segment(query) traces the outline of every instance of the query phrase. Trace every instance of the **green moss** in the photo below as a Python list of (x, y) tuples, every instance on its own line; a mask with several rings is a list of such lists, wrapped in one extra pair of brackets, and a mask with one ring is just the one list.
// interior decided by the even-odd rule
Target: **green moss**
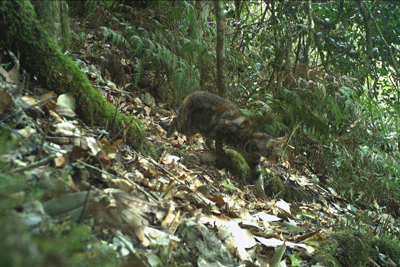
[[(219, 158), (217, 165), (218, 168), (228, 168), (232, 175), (237, 176), (248, 182), (250, 179), (250, 171), (249, 167), (244, 159), (241, 154), (233, 150), (227, 150), (225, 155)], [(264, 178), (265, 183), (266, 193), (271, 195), (276, 194), (284, 190), (285, 187), (282, 182), (280, 178), (275, 175), (271, 170), (262, 168), (262, 174)]]
[(155, 160), (159, 159), (158, 158), (158, 155), (155, 149), (152, 144), (148, 142), (144, 142), (140, 148), (141, 153), (144, 155), (148, 156)]
[(13, 139), (11, 136), (11, 133), (7, 130), (0, 130), (0, 155), (11, 150), (12, 148), (17, 146), (18, 144), (18, 140), (17, 138)]
[(248, 181), (250, 180), (250, 171), (249, 167), (244, 159), (241, 154), (233, 150), (228, 149), (227, 151), (226, 149), (226, 154), (220, 157), (217, 163), (217, 167), (220, 168), (228, 168), (231, 173), (236, 176), (238, 176)]
[(337, 242), (329, 242), (325, 241), (318, 250), (317, 250), (313, 259), (314, 262), (322, 264), (322, 266), (331, 267), (340, 267), (342, 266), (338, 260), (332, 255), (336, 255), (337, 246)]
[(269, 169), (266, 169), (262, 168), (262, 173), (264, 178), (265, 184), (265, 190), (268, 196), (269, 195), (273, 195), (277, 194), (285, 189), (285, 187), (283, 184), (281, 179), (275, 175), (275, 173)]
[(327, 238), (316, 252), (314, 259), (314, 262), (319, 262), (326, 266), (365, 266), (373, 252), (372, 244), (373, 236), (369, 234), (361, 234), (360, 232), (349, 229), (344, 229), (336, 232)]
[(91, 267), (118, 266), (122, 266), (122, 261), (118, 260), (114, 251), (107, 245), (96, 241), (94, 236), (90, 233), (90, 226), (86, 225), (73, 225), (66, 223), (59, 225), (53, 223), (42, 224), (36, 231), (41, 235), (33, 235), (32, 230), (23, 225), (7, 214), (2, 214), (2, 219), (0, 222), (0, 233), (2, 237), (0, 240), (0, 266), (28, 267), (33, 266), (86, 266)]
[[(115, 116), (115, 107), (106, 101), (90, 84), (87, 78), (75, 63), (62, 53), (55, 40), (51, 38), (36, 19), (33, 7), (28, 1), (2, 1), (0, 4), (0, 11), (4, 16), (0, 23), (0, 36), (5, 36), (4, 43), (8, 45), (11, 50), (20, 51), (21, 65), (31, 73), (36, 76), (39, 82), (45, 87), (53, 91), (57, 94), (72, 93), (77, 103), (77, 113), (83, 121), (89, 125), (110, 125), (114, 122), (113, 129), (109, 129), (112, 136), (124, 129), (127, 137), (127, 144), (137, 149), (141, 147), (144, 141), (144, 128), (141, 122), (136, 118), (125, 116), (119, 113)], [(146, 146), (147, 151), (151, 150)], [(129, 125), (126, 129), (125, 125)]]
[[(377, 247), (378, 248), (380, 253), (387, 255), (388, 255), (393, 262), (398, 263), (400, 262), (400, 242), (399, 240), (389, 236), (379, 236), (374, 238), (373, 243), (373, 247)], [(379, 257), (378, 256), (377, 254), (375, 258)]]

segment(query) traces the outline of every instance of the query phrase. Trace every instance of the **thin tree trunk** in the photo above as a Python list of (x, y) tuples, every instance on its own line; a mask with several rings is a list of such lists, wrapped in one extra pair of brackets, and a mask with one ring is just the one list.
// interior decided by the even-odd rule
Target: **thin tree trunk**
[(217, 62), (217, 85), (218, 93), (221, 97), (225, 97), (226, 93), (225, 86), (225, 33), (225, 22), (223, 13), (223, 9), (222, 0), (214, 1), (216, 18), (217, 30), (217, 44), (216, 48)]
[(314, 30), (314, 23), (312, 13), (312, 9), (311, 0), (308, 0), (307, 3), (307, 11), (308, 15), (307, 17), (308, 29), (305, 47), (304, 50), (304, 62), (302, 62), (308, 66), (310, 65), (310, 48), (312, 44), (313, 40)]

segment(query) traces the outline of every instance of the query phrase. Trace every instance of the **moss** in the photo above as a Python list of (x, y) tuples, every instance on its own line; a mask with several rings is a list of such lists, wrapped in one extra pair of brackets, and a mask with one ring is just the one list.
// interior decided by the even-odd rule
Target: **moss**
[(110, 266), (122, 266), (122, 261), (117, 259), (115, 252), (107, 245), (95, 241), (95, 237), (90, 233), (90, 226), (86, 225), (71, 225), (67, 223), (57, 225), (53, 222), (46, 225), (43, 223), (35, 231), (41, 233), (40, 236), (32, 234), (32, 230), (20, 223), (10, 216), (1, 213), (3, 220), (0, 221), (0, 233), (2, 237), (0, 240), (0, 266), (30, 267), (37, 266), (86, 266), (91, 267)]
[[(227, 152), (224, 156), (219, 158), (217, 165), (218, 168), (228, 168), (232, 175), (237, 176), (241, 178), (246, 181), (250, 181), (250, 169), (246, 162), (240, 153), (233, 150), (227, 150)], [(275, 175), (271, 170), (267, 169), (261, 168), (265, 183), (266, 193), (271, 195), (276, 194), (284, 190), (285, 187), (282, 182), (280, 178)]]
[(343, 266), (340, 263), (334, 256), (336, 254), (337, 246), (338, 246), (337, 242), (331, 242), (325, 241), (318, 250), (317, 250), (313, 259), (313, 262), (322, 264), (322, 266), (333, 267), (339, 267)]
[(269, 169), (266, 169), (262, 168), (262, 172), (264, 179), (265, 183), (265, 190), (267, 194), (268, 195), (277, 194), (285, 189), (285, 187), (283, 184), (281, 179), (275, 175), (276, 174)]
[[(122, 129), (129, 124), (125, 131), (127, 139), (127, 143), (136, 149), (140, 149), (144, 142), (144, 128), (139, 119), (126, 116), (119, 113), (115, 116), (115, 107), (109, 103), (92, 87), (87, 78), (81, 71), (77, 65), (61, 52), (56, 42), (47, 33), (36, 19), (33, 7), (28, 1), (2, 1), (0, 4), (0, 12), (4, 16), (0, 22), (0, 36), (4, 36), (4, 42), (10, 50), (20, 52), (20, 58), (21, 66), (37, 77), (38, 81), (45, 87), (53, 91), (57, 94), (72, 93), (77, 103), (77, 113), (86, 124), (91, 125), (111, 125), (115, 118), (114, 128), (110, 130), (111, 135), (118, 133)], [(150, 150), (147, 145), (143, 146), (150, 155), (155, 155)]]
[(366, 266), (366, 264), (369, 260), (369, 257), (373, 252), (372, 244), (373, 236), (369, 234), (362, 234), (351, 229), (344, 229), (336, 232), (327, 238), (325, 242), (321, 245), (319, 250), (316, 251), (316, 254), (313, 260), (315, 262), (319, 262), (326, 266)]
[[(388, 255), (393, 262), (398, 263), (400, 262), (400, 241), (397, 239), (393, 239), (393, 237), (387, 236), (379, 236), (374, 238), (373, 242), (373, 246), (378, 248), (380, 253), (387, 255)], [(377, 259), (379, 255), (376, 255), (375, 259)]]
[(158, 155), (155, 149), (152, 144), (148, 142), (144, 142), (141, 147), (140, 150), (142, 153), (142, 154), (150, 157), (155, 160), (159, 159), (158, 158)]
[(250, 171), (249, 167), (246, 162), (242, 156), (242, 155), (235, 151), (229, 149), (225, 155), (219, 158), (217, 165), (218, 168), (228, 168), (231, 173), (236, 176), (238, 176), (249, 181), (250, 179)]

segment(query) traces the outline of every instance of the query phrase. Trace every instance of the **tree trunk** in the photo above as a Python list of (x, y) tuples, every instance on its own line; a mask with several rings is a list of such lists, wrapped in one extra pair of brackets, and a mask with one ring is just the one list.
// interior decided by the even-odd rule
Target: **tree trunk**
[(357, 75), (359, 80), (360, 80), (364, 81), (369, 72), (369, 70), (372, 60), (373, 57), (372, 52), (373, 54), (372, 47), (372, 38), (371, 23), (371, 19), (370, 15), (366, 9), (365, 5), (363, 4), (361, 0), (358, 0), (357, 2), (359, 9), (364, 21), (365, 31), (366, 45), (365, 54), (365, 58), (363, 66), (360, 69)]
[(0, 21), (0, 35), (3, 46), (19, 55), (21, 67), (25, 69), (38, 79), (40, 84), (46, 88), (53, 91), (57, 94), (72, 93), (77, 103), (77, 113), (84, 122), (90, 125), (111, 125), (114, 120), (114, 128), (110, 130), (111, 136), (117, 133), (127, 125), (129, 125), (125, 130), (127, 144), (132, 146), (136, 149), (146, 149), (150, 154), (152, 150), (149, 144), (144, 142), (145, 131), (142, 123), (135, 117), (129, 117), (116, 112), (116, 108), (109, 103), (96, 91), (92, 87), (87, 78), (81, 71), (75, 63), (62, 53), (56, 43), (36, 20), (34, 9), (28, 0), (15, 1), (4, 1), (0, 2), (0, 13), (2, 17)]
[(312, 4), (311, 0), (308, 0), (307, 3), (307, 7), (306, 9), (308, 14), (307, 19), (307, 24), (308, 30), (305, 47), (304, 50), (304, 58), (303, 62), (306, 66), (310, 66), (310, 48), (313, 43), (314, 29), (314, 23), (312, 13)]
[(70, 31), (68, 13), (68, 6), (66, 2), (67, 1), (60, 1), (60, 25), (61, 29), (60, 40), (60, 45), (63, 53), (64, 53), (70, 49), (70, 41), (71, 43), (70, 36)]
[(217, 85), (218, 93), (221, 97), (225, 97), (226, 93), (225, 86), (225, 33), (225, 22), (223, 13), (223, 9), (222, 0), (218, 0), (214, 2), (215, 8), (216, 19), (217, 29), (217, 44), (216, 48), (217, 62)]

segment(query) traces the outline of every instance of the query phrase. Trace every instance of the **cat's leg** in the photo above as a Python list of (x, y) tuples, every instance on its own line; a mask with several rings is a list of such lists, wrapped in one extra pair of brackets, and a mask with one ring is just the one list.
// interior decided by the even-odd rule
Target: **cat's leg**
[(215, 149), (217, 153), (217, 154), (221, 155), (225, 155), (226, 153), (226, 152), (223, 148), (223, 142), (222, 142), (219, 140), (215, 140)]
[(261, 198), (267, 198), (267, 197), (264, 190), (264, 180), (262, 176), (260, 164), (261, 157), (258, 155), (250, 156), (245, 157), (245, 159), (248, 164), (250, 169), (251, 181), (254, 186), (253, 189), (255, 196)]
[(209, 138), (204, 138), (205, 140), (206, 145), (209, 150), (215, 150), (215, 147), (213, 143), (213, 140)]

